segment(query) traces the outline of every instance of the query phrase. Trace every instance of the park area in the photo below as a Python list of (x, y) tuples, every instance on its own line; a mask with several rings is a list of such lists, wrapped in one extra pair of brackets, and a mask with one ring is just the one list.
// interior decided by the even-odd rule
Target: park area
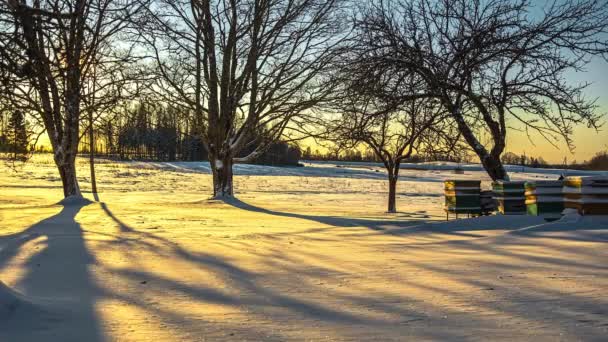
[(608, 0), (495, 0), (473, 1), (431, 0), (8, 0), (0, 2), (0, 342), (350, 341), (608, 341), (608, 101)]
[[(217, 340), (299, 341), (510, 340), (604, 341), (608, 333), (608, 217), (570, 214), (550, 223), (536, 216), (493, 216), (445, 221), (443, 180), (454, 178), (451, 163), (404, 164), (397, 190), (397, 213), (386, 214), (386, 173), (380, 165), (369, 163), (304, 162), (305, 167), (284, 168), (254, 165), (235, 165), (235, 199), (223, 201), (209, 199), (212, 192), (209, 163), (189, 162), (170, 163), (97, 161), (99, 194), (91, 195), (86, 160), (77, 158), (80, 186), (86, 200), (62, 199), (62, 187), (51, 155), (37, 155), (16, 172), (3, 163), (0, 176), (0, 341), (194, 341)], [(554, 180), (564, 171), (508, 167), (512, 180)], [(484, 188), (492, 181), (478, 165), (462, 165), (463, 173), (457, 179), (481, 179)]]

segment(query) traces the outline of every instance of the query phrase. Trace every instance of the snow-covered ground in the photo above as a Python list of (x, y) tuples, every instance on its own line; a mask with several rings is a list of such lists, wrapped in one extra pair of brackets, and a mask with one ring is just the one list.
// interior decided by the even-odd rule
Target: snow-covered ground
[[(307, 167), (276, 167), (259, 165), (239, 164), (235, 165), (235, 173), (239, 175), (263, 175), (290, 176), (367, 178), (376, 179), (385, 177), (382, 163), (362, 162), (309, 161), (303, 161), (301, 164)], [(534, 168), (515, 165), (505, 165), (506, 170), (516, 178), (523, 179), (548, 178), (557, 178), (561, 175), (572, 176), (599, 175), (608, 176), (608, 171), (587, 171), (564, 169), (556, 169)], [(450, 171), (458, 167), (466, 171), (474, 172), (484, 172), (481, 164), (465, 164), (449, 162), (429, 162), (425, 163), (400, 163), (401, 168), (405, 173), (419, 171), (426, 171), (436, 175), (439, 174), (444, 177), (453, 178), (458, 176), (451, 175)], [(141, 168), (156, 168), (189, 172), (211, 173), (209, 162), (123, 162), (123, 164)], [(479, 177), (480, 175), (475, 173), (474, 176)], [(487, 179), (482, 173), (481, 177)], [(440, 173), (435, 171), (445, 171)]]
[[(61, 182), (49, 156), (37, 156), (16, 173), (1, 164), (0, 170), (0, 341), (81, 341), (326, 340), (602, 340), (608, 335), (608, 247), (608, 218), (570, 216), (553, 223), (526, 216), (497, 216), (445, 222), (443, 210), (443, 179), (482, 179), (485, 188), (490, 182), (478, 165), (463, 165), (465, 175), (454, 175), (452, 163), (406, 164), (398, 186), (398, 214), (385, 214), (387, 181), (380, 165), (368, 163), (305, 162), (305, 167), (282, 168), (252, 165), (237, 165), (235, 182), (238, 199), (229, 203), (208, 200), (212, 188), (208, 163), (156, 163), (99, 161), (98, 167), (99, 202), (57, 205), (62, 196)], [(564, 171), (508, 167), (514, 180), (555, 179)], [(79, 160), (79, 177), (86, 197), (92, 200), (86, 160)]]

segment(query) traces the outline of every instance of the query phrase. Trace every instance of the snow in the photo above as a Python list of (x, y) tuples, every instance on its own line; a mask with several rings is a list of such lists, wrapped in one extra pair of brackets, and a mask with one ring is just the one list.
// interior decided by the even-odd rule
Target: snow
[[(491, 182), (476, 165), (463, 165), (465, 175), (453, 175), (454, 163), (409, 164), (402, 172), (397, 191), (397, 214), (385, 214), (388, 182), (380, 164), (367, 163), (305, 162), (305, 167), (285, 168), (240, 164), (235, 167), (236, 201), (209, 200), (212, 190), (209, 163), (160, 163), (99, 161), (97, 168), (100, 202), (57, 203), (62, 197), (61, 183), (51, 157), (37, 155), (17, 173), (0, 165), (0, 281), (0, 341), (96, 341), (291, 340), (331, 341), (376, 340), (602, 340), (608, 332), (608, 299), (604, 293), (608, 285), (608, 218), (599, 216), (579, 216), (572, 212), (554, 223), (532, 216), (497, 216), (446, 221), (443, 209), (443, 181), (447, 179), (481, 179), (485, 189)], [(562, 170), (514, 169), (510, 173), (515, 180), (557, 179)], [(83, 195), (92, 201), (86, 159), (79, 159), (77, 167)]]
[(76, 195), (74, 196), (69, 196), (58, 202), (57, 204), (65, 206), (74, 205), (87, 205), (92, 203), (92, 201), (88, 199), (81, 196)]
[[(265, 176), (287, 176), (320, 177), (359, 178), (374, 179), (383, 179), (387, 177), (382, 163), (362, 162), (340, 162), (302, 161), (304, 167), (282, 167), (248, 164), (234, 164), (234, 175)], [(420, 178), (420, 175), (428, 176), (430, 181), (450, 179), (477, 179), (490, 180), (480, 164), (463, 164), (448, 162), (430, 162), (428, 163), (402, 163), (400, 173), (402, 177), (413, 177)], [(591, 175), (608, 176), (608, 171), (588, 171), (557, 169), (547, 169), (506, 165), (506, 169), (514, 177), (513, 181), (540, 180), (554, 180), (564, 173), (572, 176), (581, 175), (586, 176)], [(183, 172), (196, 172), (211, 173), (209, 162), (120, 162), (119, 165), (130, 168), (175, 170)], [(460, 167), (466, 171), (469, 171), (468, 175), (457, 175), (452, 172), (456, 167)]]
[(0, 319), (5, 319), (15, 311), (19, 305), (21, 301), (16, 293), (9, 288), (0, 281)]

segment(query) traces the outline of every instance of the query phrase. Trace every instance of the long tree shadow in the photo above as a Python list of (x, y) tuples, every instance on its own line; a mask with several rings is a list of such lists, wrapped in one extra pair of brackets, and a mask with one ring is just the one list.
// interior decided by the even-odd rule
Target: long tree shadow
[[(143, 232), (135, 229), (126, 224), (115, 215), (106, 204), (102, 202), (101, 207), (110, 218), (119, 226), (120, 233), (112, 242), (106, 242), (113, 245), (120, 244), (123, 250), (128, 253), (139, 248), (143, 248), (167, 258), (176, 258), (190, 263), (219, 276), (224, 280), (225, 284), (238, 289), (241, 295), (237, 296), (225, 292), (221, 289), (201, 283), (194, 286), (179, 282), (175, 279), (166, 278), (145, 270), (133, 269), (116, 269), (111, 272), (136, 282), (145, 281), (161, 286), (163, 293), (179, 293), (201, 303), (212, 303), (236, 306), (245, 306), (264, 311), (268, 308), (279, 307), (285, 308), (290, 312), (306, 318), (348, 324), (365, 324), (377, 326), (390, 326), (392, 322), (373, 317), (357, 315), (339, 309), (326, 306), (322, 303), (277, 292), (258, 283), (257, 279), (263, 278), (264, 275), (241, 267), (221, 257), (209, 253), (189, 251), (175, 242), (149, 232)], [(139, 301), (135, 298), (130, 298), (120, 294), (114, 294), (118, 299), (139, 305), (144, 309), (154, 311), (154, 309)], [(416, 316), (415, 312), (405, 310), (401, 312), (403, 316)], [(167, 312), (156, 313), (168, 318), (174, 314)], [(317, 279), (323, 276), (323, 272), (315, 274), (311, 271), (308, 275), (314, 275)]]
[[(401, 317), (403, 322), (419, 322), (427, 326), (440, 323), (447, 325), (449, 329), (428, 329), (423, 326), (415, 333), (430, 339), (444, 339), (457, 337), (451, 334), (462, 330), (458, 320), (443, 321), (437, 318), (439, 314), (464, 315), (471, 320), (471, 329), (481, 326), (494, 326), (494, 318), (476, 313), (497, 312), (504, 316), (552, 326), (579, 319), (584, 321), (602, 311), (602, 305), (582, 294), (572, 293), (565, 294), (552, 287), (546, 287), (542, 284), (532, 284), (527, 288), (517, 288), (508, 292), (496, 292), (497, 301), (487, 301), (476, 299), (474, 294), (461, 292), (467, 288), (502, 288), (501, 280), (496, 277), (485, 277), (462, 266), (455, 270), (448, 264), (434, 265), (434, 258), (421, 261), (409, 260), (406, 266), (414, 270), (450, 280), (462, 286), (452, 289), (440, 283), (430, 282), (424, 277), (413, 277), (402, 280), (411, 289), (420, 290), (411, 294), (385, 292), (381, 290), (362, 294), (337, 289), (327, 290), (345, 306), (334, 307), (317, 296), (315, 286), (309, 279), (320, 279), (353, 275), (339, 274), (332, 268), (323, 269), (303, 265), (293, 254), (284, 250), (266, 263), (280, 258), (281, 263), (273, 263), (273, 272), (249, 270), (218, 255), (186, 249), (176, 242), (148, 232), (139, 231), (119, 220), (106, 205), (103, 210), (122, 228), (118, 239), (123, 241), (127, 250), (147, 247), (156, 253), (186, 261), (221, 278), (225, 285), (239, 294), (202, 282), (195, 284), (182, 282), (178, 279), (159, 275), (149, 270), (134, 268), (114, 269), (114, 273), (135, 282), (146, 280), (160, 288), (156, 290), (169, 295), (188, 298), (191, 302), (221, 304), (236, 307), (246, 307), (253, 317), (259, 316), (280, 322), (290, 317), (305, 326), (319, 320), (325, 323), (352, 327), (353, 331), (362, 327), (369, 329), (404, 329), (394, 317)], [(580, 262), (570, 262), (562, 256), (535, 256), (491, 244), (477, 245), (462, 244), (461, 248), (451, 248), (449, 253), (474, 253), (501, 259), (476, 262), (479, 267), (489, 269), (490, 274), (519, 273), (528, 269), (536, 272), (544, 267), (564, 270), (570, 267), (590, 272), (599, 271), (591, 265)], [(193, 317), (184, 312), (151, 307), (143, 300), (117, 293), (119, 299), (139, 306), (168, 320), (191, 320), (193, 325), (200, 324), (200, 317)], [(420, 295), (425, 292), (448, 298), (452, 302), (445, 305), (427, 302), (428, 298)], [(469, 314), (460, 312), (458, 304), (463, 298), (478, 308)], [(267, 285), (277, 272), (289, 274), (282, 281), (287, 282), (276, 287)], [(527, 313), (529, 303), (546, 302), (551, 307), (546, 309), (534, 307), (533, 313)], [(584, 333), (597, 337), (597, 324), (593, 323), (582, 328)], [(242, 209), (271, 214), (276, 212), (260, 208), (246, 206)], [(279, 213), (280, 216), (308, 219), (307, 215)], [(367, 314), (355, 313), (347, 308), (355, 308), (369, 310)], [(276, 288), (290, 288), (294, 286), (299, 290), (284, 293)], [(320, 253), (314, 258), (328, 261), (326, 254)], [(546, 323), (543, 317), (550, 317), (556, 322)], [(308, 271), (305, 278), (297, 276)], [(413, 307), (405, 303), (420, 303)], [(410, 253), (417, 254), (416, 249), (410, 249)], [(323, 223), (332, 222), (322, 217)], [(558, 309), (563, 304), (567, 309)], [(148, 246), (149, 241), (157, 242)], [(307, 260), (313, 259), (312, 254)]]
[(359, 218), (351, 218), (334, 216), (309, 215), (294, 213), (276, 211), (252, 205), (253, 204), (246, 203), (236, 198), (222, 200), (225, 203), (240, 209), (255, 212), (271, 215), (308, 220), (315, 221), (327, 225), (338, 227), (360, 227), (362, 226), (374, 231), (386, 231), (388, 226), (393, 226), (406, 227), (418, 225), (426, 221), (424, 220), (386, 220), (380, 219), (376, 220)]
[(80, 210), (88, 204), (84, 202), (78, 203), (66, 203), (58, 214), (38, 222), (20, 233), (3, 239), (0, 246), (0, 269), (12, 261), (20, 262), (15, 258), (22, 252), (32, 255), (20, 266), (26, 271), (12, 287), (24, 295), (27, 305), (18, 306), (12, 316), (0, 323), (0, 340), (57, 341), (104, 341), (99, 324), (99, 319), (95, 312), (95, 304), (101, 294), (88, 267), (96, 261), (86, 247), (81, 226), (75, 219)]
[(412, 217), (406, 217), (407, 219), (396, 220), (352, 218), (333, 216), (310, 215), (272, 210), (260, 207), (247, 203), (235, 198), (223, 200), (225, 203), (240, 209), (271, 215), (308, 220), (336, 227), (364, 227), (378, 233), (397, 236), (428, 233), (452, 235), (461, 237), (476, 238), (485, 236), (476, 234), (469, 232), (483, 230), (516, 230), (533, 225), (541, 225), (545, 224), (542, 218), (532, 218), (528, 217), (514, 218), (506, 220), (501, 216), (488, 216), (465, 220), (461, 220), (456, 223), (452, 222), (444, 222), (434, 221)]
[[(288, 268), (299, 263), (292, 254), (284, 253), (277, 257), (287, 262), (276, 264), (276, 271), (290, 274), (284, 281), (300, 283), (298, 292), (284, 293), (268, 284), (274, 273), (258, 272), (245, 268), (221, 256), (185, 249), (181, 244), (153, 233), (137, 230), (119, 219), (104, 202), (101, 207), (110, 219), (118, 225), (120, 231), (110, 239), (98, 243), (108, 248), (120, 247), (127, 254), (143, 249), (165, 257), (188, 262), (196, 268), (203, 269), (220, 277), (225, 285), (237, 291), (238, 297), (231, 291), (204, 282), (193, 284), (137, 267), (123, 268), (108, 267), (109, 271), (130, 282), (135, 283), (146, 280), (154, 286), (154, 291), (200, 303), (214, 303), (237, 307), (243, 306), (265, 319), (285, 321), (285, 316), (304, 320), (304, 326), (319, 321), (341, 325), (387, 329), (397, 323), (393, 318), (385, 319), (385, 315), (404, 317), (404, 321), (429, 321), (433, 318), (403, 304), (416, 298), (410, 296), (376, 292), (367, 296), (334, 290), (332, 295), (353, 308), (373, 308), (377, 314), (354, 313), (339, 306), (335, 307), (307, 294), (316, 291), (313, 283), (308, 283), (306, 279), (321, 279), (335, 275), (336, 270), (311, 268), (304, 279), (295, 275), (306, 271), (300, 267), (292, 269)], [(32, 226), (23, 232), (1, 242), (0, 267), (15, 259), (22, 250), (31, 250), (35, 243), (41, 248), (24, 263), (26, 272), (14, 286), (49, 314), (43, 315), (32, 315), (27, 319), (7, 321), (0, 325), (0, 340), (47, 340), (100, 341), (104, 340), (94, 308), (99, 299), (115, 299), (135, 305), (169, 323), (186, 321), (193, 332), (199, 324), (212, 324), (204, 318), (181, 311), (152, 305), (133, 293), (100, 289), (93, 279), (89, 268), (95, 261), (85, 246), (82, 229), (74, 219), (84, 204), (63, 206), (61, 212)], [(282, 216), (314, 220), (328, 224), (335, 222), (341, 227), (360, 226), (364, 223), (385, 224), (386, 221), (362, 220), (348, 220), (338, 217), (322, 217), (317, 220), (313, 216), (278, 212), (246, 205), (242, 209)], [(410, 265), (434, 274), (454, 277), (464, 283), (470, 282), (477, 287), (497, 287), (495, 282), (474, 283), (478, 279), (469, 279), (467, 272), (460, 275), (447, 268), (411, 261)], [(494, 246), (483, 245), (463, 249), (492, 248), (488, 253), (492, 255), (499, 254), (548, 266), (564, 266), (564, 259), (540, 258), (505, 250), (493, 250)], [(599, 310), (599, 306), (587, 301), (584, 309), (574, 305), (585, 299), (574, 296), (559, 300), (582, 316)], [(534, 289), (528, 293), (521, 291), (517, 301), (544, 300), (543, 293), (549, 298), (557, 297), (547, 290)], [(416, 281), (409, 287), (419, 287), (437, 293), (447, 293), (445, 288), (424, 285)], [(447, 331), (425, 331), (423, 336), (431, 338), (448, 338)], [(572, 314), (550, 312), (561, 321), (573, 318)], [(501, 265), (511, 271), (519, 270), (513, 265)], [(521, 309), (513, 308), (512, 313), (522, 315)], [(245, 334), (250, 327), (242, 326), (241, 331)], [(507, 314), (511, 312), (511, 308), (500, 308)], [(457, 299), (459, 292), (454, 292), (450, 296)], [(318, 259), (328, 257), (319, 253)], [(481, 323), (483, 319), (471, 315)], [(79, 327), (68, 332), (68, 327)], [(572, 264), (577, 267), (585, 267), (580, 264)], [(431, 310), (444, 310), (438, 307)], [(480, 307), (487, 304), (479, 302)]]

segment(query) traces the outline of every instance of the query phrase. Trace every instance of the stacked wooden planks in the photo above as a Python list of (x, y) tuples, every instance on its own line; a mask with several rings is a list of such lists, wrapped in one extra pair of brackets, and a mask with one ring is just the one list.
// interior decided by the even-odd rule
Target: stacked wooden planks
[(450, 213), (455, 213), (457, 217), (459, 214), (480, 215), (481, 213), (480, 191), (481, 181), (473, 180), (446, 180), (444, 184), (445, 198), (445, 210), (448, 217)]
[(497, 181), (492, 184), (493, 188), (494, 198), (497, 202), (499, 212), (505, 215), (515, 215), (526, 214), (525, 193), (525, 182), (521, 181)]
[(589, 176), (585, 177), (567, 177), (564, 183), (563, 192), (565, 204), (565, 208), (572, 208), (577, 210), (582, 215), (608, 215), (608, 177), (604, 176)]
[(564, 208), (564, 198), (562, 192), (564, 182), (561, 180), (556, 180), (554, 181), (534, 181), (525, 183), (525, 202), (528, 215), (538, 216), (542, 216), (548, 219), (555, 218), (560, 218)]

